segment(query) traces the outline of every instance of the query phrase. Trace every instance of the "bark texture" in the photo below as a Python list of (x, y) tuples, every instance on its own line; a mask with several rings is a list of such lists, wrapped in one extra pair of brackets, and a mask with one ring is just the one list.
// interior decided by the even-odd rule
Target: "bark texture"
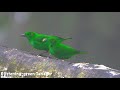
[(9, 48), (4, 46), (0, 46), (0, 68), (1, 78), (120, 78), (120, 71), (107, 67), (103, 65), (94, 64), (84, 63), (70, 63), (69, 61), (57, 60), (52, 59), (40, 56), (33, 55), (27, 52), (15, 49), (16, 48)]

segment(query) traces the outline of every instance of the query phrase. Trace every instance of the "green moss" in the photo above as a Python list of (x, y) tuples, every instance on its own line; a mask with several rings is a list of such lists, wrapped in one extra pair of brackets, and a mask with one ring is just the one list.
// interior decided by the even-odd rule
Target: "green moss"
[[(58, 78), (71, 77), (67, 75), (63, 77), (62, 71), (61, 73), (59, 70), (60, 69), (57, 69), (56, 65), (54, 63), (50, 62), (46, 62), (34, 63), (33, 67), (30, 69), (27, 67), (21, 62), (16, 62), (19, 60), (13, 59), (12, 61), (11, 59), (7, 66), (8, 68), (7, 67), (7, 72), (14, 73), (32, 73), (36, 74), (34, 75), (23, 76), (23, 78)], [(22, 78), (20, 75), (12, 75), (12, 78)], [(2, 68), (0, 68), (1, 69), (4, 67), (2, 66), (1, 65)], [(4, 64), (0, 64), (2, 65)]]
[(15, 72), (17, 65), (16, 60), (13, 60), (10, 62), (9, 63), (7, 71), (10, 72)]
[(86, 76), (85, 72), (80, 72), (82, 73), (79, 73), (77, 77), (80, 78), (85, 78), (85, 74)]
[[(36, 73), (37, 71), (40, 75), (39, 75), (35, 77), (44, 78), (45, 77), (50, 78), (52, 74), (53, 71), (55, 71), (55, 66), (52, 62), (51, 66), (48, 65), (51, 65), (47, 63), (49, 62), (44, 62), (42, 63), (37, 63), (35, 67), (33, 68), (36, 68)], [(46, 76), (46, 75), (42, 73), (45, 73), (45, 71), (49, 73), (50, 74)], [(49, 67), (46, 67), (47, 66)], [(42, 74), (40, 74), (40, 73), (41, 73)]]
[(59, 72), (55, 64), (54, 63), (44, 62), (42, 63), (38, 63), (36, 64), (37, 72), (42, 73), (44, 73), (46, 71), (50, 74), (48, 76), (44, 75), (41, 75), (37, 77), (44, 78), (44, 77), (51, 78), (63, 78), (63, 76), (61, 72)]

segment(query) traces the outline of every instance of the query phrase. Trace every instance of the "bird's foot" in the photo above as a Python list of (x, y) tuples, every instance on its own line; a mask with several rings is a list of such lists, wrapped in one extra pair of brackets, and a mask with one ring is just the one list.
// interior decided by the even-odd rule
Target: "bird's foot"
[(42, 54), (38, 54), (38, 56), (46, 57), (48, 57)]

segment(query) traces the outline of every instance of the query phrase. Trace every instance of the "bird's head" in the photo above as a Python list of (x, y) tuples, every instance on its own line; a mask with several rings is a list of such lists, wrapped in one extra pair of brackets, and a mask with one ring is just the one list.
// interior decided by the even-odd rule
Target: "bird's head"
[(34, 38), (35, 37), (37, 33), (33, 32), (26, 32), (20, 36), (24, 37), (29, 38), (27, 39)]

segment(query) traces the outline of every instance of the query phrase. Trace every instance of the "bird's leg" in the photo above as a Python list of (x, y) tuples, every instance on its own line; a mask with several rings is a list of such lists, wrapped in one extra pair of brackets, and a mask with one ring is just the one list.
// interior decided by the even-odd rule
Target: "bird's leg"
[(45, 52), (44, 52), (38, 55), (40, 56), (47, 57), (47, 59), (52, 58), (50, 53), (48, 56), (43, 54), (48, 53), (46, 50)]
[(50, 53), (47, 58), (48, 60), (49, 58), (52, 59), (51, 54)]
[(41, 56), (48, 57), (43, 54), (47, 53), (47, 51), (44, 51), (46, 52), (42, 52), (42, 53), (38, 55)]

